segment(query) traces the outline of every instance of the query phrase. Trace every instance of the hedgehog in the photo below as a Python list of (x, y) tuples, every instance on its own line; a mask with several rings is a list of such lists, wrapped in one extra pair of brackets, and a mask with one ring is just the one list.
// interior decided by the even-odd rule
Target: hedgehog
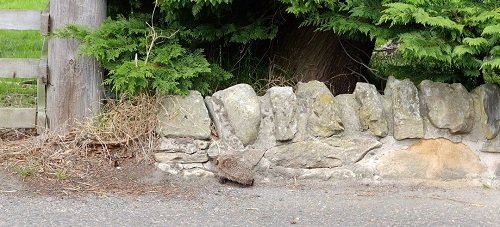
[(227, 180), (238, 183), (245, 186), (252, 186), (254, 182), (254, 178), (251, 167), (246, 164), (242, 159), (235, 155), (219, 155), (215, 160), (215, 167), (216, 173), (221, 183), (225, 183)]

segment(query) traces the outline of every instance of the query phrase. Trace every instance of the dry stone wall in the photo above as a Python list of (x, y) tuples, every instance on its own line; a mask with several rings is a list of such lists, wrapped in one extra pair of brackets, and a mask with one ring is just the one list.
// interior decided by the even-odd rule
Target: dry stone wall
[(416, 86), (408, 80), (398, 80), (391, 77), (382, 96), (372, 84), (358, 83), (353, 94), (345, 94), (334, 97), (323, 83), (316, 81), (298, 83), (295, 89), (291, 87), (272, 87), (264, 96), (258, 96), (249, 85), (240, 84), (215, 93), (211, 96), (203, 98), (200, 93), (192, 91), (188, 96), (168, 96), (163, 99), (160, 124), (157, 131), (163, 138), (155, 154), (158, 167), (168, 173), (189, 176), (214, 176), (215, 160), (219, 155), (232, 155), (244, 161), (256, 173), (257, 181), (273, 177), (323, 180), (371, 178), (379, 179), (386, 178), (463, 179), (483, 179), (496, 180), (500, 177), (500, 88), (495, 85), (482, 85), (469, 93), (461, 84), (447, 84), (425, 81)]

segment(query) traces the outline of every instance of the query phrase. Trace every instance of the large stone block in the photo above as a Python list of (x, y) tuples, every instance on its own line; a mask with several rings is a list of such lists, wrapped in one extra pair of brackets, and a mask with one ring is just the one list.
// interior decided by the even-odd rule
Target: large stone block
[(458, 143), (462, 142), (463, 140), (464, 135), (468, 135), (466, 134), (455, 134), (451, 133), (449, 129), (443, 128), (439, 128), (434, 125), (426, 115), (425, 113), (426, 111), (425, 110), (420, 112), (425, 116), (423, 116), (424, 126), (424, 130), (425, 134), (424, 139), (432, 139), (445, 138), (453, 142)]
[(161, 171), (174, 175), (179, 175), (183, 176), (187, 178), (194, 177), (198, 178), (203, 177), (214, 177), (214, 172), (204, 167), (204, 164), (200, 163), (180, 164), (182, 163), (157, 163), (155, 164)]
[(380, 148), (382, 145), (382, 143), (372, 137), (367, 137), (359, 135), (358, 136), (340, 137), (331, 137), (326, 139), (320, 140), (323, 142), (334, 148), (335, 152), (344, 164), (351, 164), (356, 163), (362, 160), (368, 152), (376, 148)]
[(272, 148), (265, 153), (264, 157), (274, 165), (283, 167), (300, 169), (305, 168), (305, 169), (320, 168), (330, 168), (342, 166), (343, 162), (340, 157), (336, 152), (333, 147), (319, 141), (304, 141)]
[(203, 163), (208, 161), (208, 156), (206, 151), (201, 150), (197, 152), (192, 154), (188, 154), (183, 152), (169, 153), (171, 152), (159, 152), (154, 154), (154, 157), (157, 162), (162, 163), (172, 164), (173, 163), (185, 164), (196, 163)]
[[(240, 150), (244, 148), (244, 146), (240, 139), (235, 135), (235, 130), (230, 122), (228, 117), (227, 112), (222, 102), (218, 99), (214, 99), (211, 97), (206, 97), (205, 102), (211, 117), (215, 125), (217, 134), (218, 140), (211, 144), (209, 150), (209, 155), (217, 153), (217, 154), (222, 153), (226, 150), (233, 150), (235, 149)], [(225, 150), (221, 150), (222, 147)]]
[(389, 136), (393, 136), (394, 134), (394, 120), (392, 104), (392, 96), (383, 95), (382, 97), (383, 107), (386, 117), (386, 120), (388, 128), (388, 134)]
[(497, 85), (489, 84), (484, 84), (477, 88), (473, 91), (476, 109), (478, 114), (477, 118), (484, 134), (487, 140), (491, 140), (495, 138), (498, 134), (500, 130), (500, 89)]
[(423, 108), (431, 123), (438, 128), (445, 129), (449, 129), (451, 133), (458, 134), (471, 132), (474, 124), (474, 103), (472, 97), (462, 84), (447, 84), (425, 80), (419, 86), (421, 93)]
[(424, 138), (424, 129), (423, 120), (420, 113), (420, 103), (418, 91), (416, 87), (409, 79), (403, 80), (398, 80), (393, 77), (389, 77), (384, 93), (392, 106), (391, 111), (393, 117), (392, 121), (394, 138), (400, 140), (410, 138)]
[(300, 169), (329, 168), (338, 167), (355, 163), (361, 160), (369, 151), (382, 145), (380, 142), (372, 138), (364, 137), (355, 137), (351, 138), (345, 137), (332, 137), (317, 141), (303, 141), (272, 148), (266, 152), (264, 156), (272, 165), (277, 166)]
[(210, 139), (211, 133), (210, 127), (211, 121), (206, 106), (200, 93), (196, 91), (192, 91), (186, 96), (167, 96), (163, 98), (161, 109), (159, 115), (159, 125), (156, 131), (161, 135), (167, 137), (191, 137), (199, 139)]
[(381, 96), (376, 89), (377, 88), (373, 85), (365, 83), (357, 83), (354, 93), (357, 101), (360, 103), (360, 120), (362, 125), (365, 130), (368, 129), (372, 134), (380, 137), (384, 137), (388, 135), (388, 126)]
[(277, 141), (275, 135), (275, 128), (273, 108), (270, 100), (269, 93), (266, 93), (266, 95), (259, 97), (260, 104), (261, 110), (261, 121), (259, 131), (259, 133), (255, 142), (246, 147), (252, 149), (261, 149), (266, 150), (277, 145)]
[[(218, 110), (212, 107), (211, 115), (217, 115), (221, 118), (227, 118), (234, 131), (234, 133), (245, 146), (255, 141), (257, 137), (261, 119), (259, 99), (252, 87), (246, 84), (239, 84), (215, 93), (211, 98), (212, 102), (223, 107)], [(218, 132), (222, 130), (217, 128)]]
[(401, 150), (390, 153), (381, 159), (378, 168), (381, 176), (399, 178), (439, 179), (449, 180), (456, 179), (479, 177), (486, 169), (476, 154), (465, 145), (461, 143), (454, 143), (446, 139), (435, 139), (431, 140), (423, 140), (413, 145), (405, 150)]
[(224, 154), (242, 151), (244, 150), (244, 148), (242, 144), (240, 148), (234, 145), (236, 144), (230, 144), (223, 141), (225, 140), (216, 140), (211, 143), (207, 151), (207, 154), (209, 158), (213, 159), (219, 156), (220, 155), (224, 155)]
[(337, 113), (333, 95), (323, 82), (315, 81), (311, 81), (306, 83), (299, 82), (297, 85), (296, 96), (298, 101), (299, 107), (298, 136), (297, 141), (305, 140), (311, 138), (308, 136), (324, 138), (332, 136), (332, 135), (341, 134), (344, 130), (342, 122)]
[(353, 134), (360, 134), (363, 129), (360, 121), (359, 114), (360, 106), (353, 94), (342, 94), (335, 96), (334, 100), (337, 106), (337, 110), (339, 111), (339, 115), (343, 124), (344, 130), (344, 134), (352, 135)]
[(272, 87), (267, 92), (269, 96), (273, 111), (274, 115), (274, 126), (275, 136), (276, 140), (281, 141), (285, 141), (293, 139), (297, 130), (297, 111), (298, 107), (296, 95), (294, 93), (292, 87)]
[(162, 138), (159, 145), (156, 149), (156, 151), (158, 151), (170, 153), (180, 153), (193, 154), (202, 150), (205, 150), (209, 148), (210, 143), (209, 141), (201, 140), (196, 140), (192, 138)]

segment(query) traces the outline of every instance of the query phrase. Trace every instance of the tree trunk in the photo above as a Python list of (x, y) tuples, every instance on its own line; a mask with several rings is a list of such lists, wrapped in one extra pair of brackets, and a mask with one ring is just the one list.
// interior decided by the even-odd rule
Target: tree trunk
[[(49, 72), (49, 79), (47, 87), (47, 115), (49, 128), (58, 131), (64, 131), (78, 120), (83, 120), (90, 117), (99, 112), (104, 91), (102, 86), (103, 70), (94, 59), (84, 56), (78, 56), (78, 50), (80, 43), (72, 39), (64, 39), (52, 38), (49, 42), (49, 52), (48, 56)], [(102, 23), (106, 16), (106, 0), (50, 0), (50, 7), (51, 30), (54, 31), (64, 27), (69, 24), (76, 24), (85, 26), (95, 28)]]
[(294, 80), (305, 82), (316, 80), (324, 82), (330, 89), (334, 95), (348, 93), (352, 93), (357, 82), (363, 81), (367, 71), (367, 66), (369, 63), (374, 46), (374, 43), (367, 39), (367, 41), (355, 41), (346, 39), (338, 36), (333, 32), (329, 31), (325, 32), (317, 31), (311, 27), (303, 27), (299, 28), (297, 23), (291, 22), (281, 29), (284, 33), (279, 35), (276, 54), (274, 58), (274, 64), (281, 69), (281, 74), (293, 75)]

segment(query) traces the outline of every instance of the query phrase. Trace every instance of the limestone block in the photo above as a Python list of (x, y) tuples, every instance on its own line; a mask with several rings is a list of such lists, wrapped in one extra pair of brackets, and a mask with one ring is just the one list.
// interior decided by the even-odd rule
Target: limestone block
[(212, 115), (219, 115), (222, 117), (226, 117), (234, 130), (234, 133), (245, 146), (255, 141), (257, 137), (261, 119), (259, 99), (251, 86), (247, 84), (239, 84), (218, 92), (215, 92), (211, 98), (217, 105), (224, 106), (217, 111), (214, 107), (214, 112), (211, 112)]
[(227, 143), (222, 140), (217, 140), (213, 142), (212, 142), (209, 147), (207, 151), (207, 154), (210, 159), (213, 159), (220, 155), (226, 154), (229, 153), (239, 152), (244, 150), (244, 148), (241, 144), (241, 147), (237, 148), (236, 148), (228, 143)]
[(185, 164), (175, 163), (156, 163), (156, 165), (161, 171), (174, 175), (182, 175), (182, 176), (187, 178), (196, 177), (213, 177), (214, 173), (212, 171), (205, 169), (204, 164), (200, 163)]
[(388, 126), (381, 96), (376, 89), (374, 85), (369, 84), (365, 83), (357, 83), (354, 93), (357, 101), (360, 103), (360, 120), (362, 125), (364, 129), (368, 129), (372, 134), (380, 137), (384, 137), (388, 135)]
[(206, 107), (204, 103), (203, 98), (199, 92), (195, 91), (191, 91), (188, 96), (167, 96), (163, 98), (159, 116), (159, 125), (156, 131), (161, 135), (167, 137), (191, 137), (199, 139), (210, 139), (211, 133), (210, 127), (211, 121)]
[(388, 128), (388, 136), (393, 136), (394, 134), (394, 118), (392, 104), (392, 96), (383, 95), (382, 97), (384, 97), (382, 99), (384, 110), (386, 116), (386, 120)]
[(343, 165), (342, 157), (335, 153), (334, 148), (324, 143), (317, 141), (304, 141), (272, 148), (265, 153), (264, 157), (274, 165), (289, 168), (294, 168), (298, 169), (303, 168), (307, 169), (316, 168), (329, 168), (338, 167)]
[(261, 121), (259, 129), (259, 133), (255, 142), (247, 147), (253, 149), (261, 149), (266, 150), (277, 145), (277, 141), (275, 135), (275, 131), (274, 114), (269, 95), (269, 92), (265, 95), (260, 97), (259, 98), (261, 110)]
[(398, 80), (393, 77), (389, 77), (384, 94), (389, 100), (392, 105), (393, 127), (393, 134), (396, 139), (400, 140), (410, 138), (424, 138), (424, 129), (423, 120), (420, 113), (420, 103), (418, 91), (416, 87), (409, 79), (403, 80)]
[(187, 154), (183, 152), (172, 153), (164, 152), (159, 152), (154, 154), (154, 157), (157, 162), (164, 163), (177, 163), (181, 164), (198, 163), (203, 163), (208, 161), (208, 156), (206, 151), (199, 151), (193, 154)]
[[(228, 117), (227, 112), (223, 104), (219, 99), (215, 99), (211, 97), (206, 97), (205, 102), (211, 117), (215, 125), (217, 133), (217, 136), (219, 139), (215, 145), (220, 146), (224, 145), (225, 148), (230, 149), (243, 149), (244, 146), (240, 139), (236, 135), (235, 130), (230, 122)], [(213, 142), (209, 149), (209, 150), (214, 146)]]
[(162, 138), (159, 145), (156, 149), (156, 151), (160, 151), (170, 153), (175, 153), (179, 152), (180, 153), (193, 154), (201, 150), (204, 150), (208, 148), (210, 143), (209, 141), (199, 140), (198, 140), (191, 138)]
[(419, 86), (422, 100), (424, 105), (423, 108), (432, 124), (438, 128), (445, 129), (449, 129), (451, 133), (456, 134), (467, 133), (472, 130), (474, 123), (474, 103), (472, 97), (462, 84), (446, 84), (424, 80)]
[(271, 149), (266, 152), (263, 159), (268, 161), (273, 166), (279, 166), (287, 168), (292, 168), (299, 169), (303, 168), (307, 169), (322, 168), (330, 168), (353, 164), (362, 160), (369, 151), (382, 146), (382, 143), (372, 137), (362, 136), (350, 136), (348, 137), (333, 137), (310, 141), (304, 141), (278, 146)]
[(269, 96), (274, 116), (274, 128), (276, 140), (281, 141), (285, 141), (293, 139), (297, 130), (297, 111), (298, 107), (296, 95), (294, 93), (292, 87), (272, 87), (267, 92)]
[(342, 133), (344, 129), (343, 124), (337, 113), (333, 95), (323, 82), (316, 81), (311, 81), (307, 83), (298, 82), (297, 87), (296, 96), (298, 101), (299, 107), (298, 134), (299, 138), (295, 141), (309, 139), (308, 135), (315, 137), (325, 138), (334, 135)]
[(500, 129), (500, 90), (499, 86), (491, 84), (484, 84), (477, 88), (472, 92), (475, 96), (475, 104), (478, 114), (477, 118), (484, 134), (487, 140), (491, 140), (495, 138), (499, 133)]
[(203, 163), (190, 163), (186, 164), (175, 164), (180, 167), (178, 168), (184, 170), (193, 169), (203, 169), (204, 167)]
[[(464, 134), (452, 134), (449, 129), (444, 129), (438, 128), (432, 124), (429, 118), (429, 117), (424, 116), (423, 118), (424, 124), (424, 132), (425, 134), (424, 139), (430, 139), (445, 138), (453, 142), (458, 143), (463, 141), (463, 138)], [(421, 111), (421, 113), (425, 115), (425, 111)]]
[(334, 148), (335, 152), (334, 153), (346, 164), (352, 164), (361, 161), (365, 156), (368, 152), (376, 148), (380, 148), (382, 145), (382, 143), (375, 139), (370, 137), (356, 136), (350, 137), (331, 137), (326, 139), (320, 140), (323, 142)]
[(334, 102), (336, 103), (338, 112), (344, 127), (344, 134), (359, 134), (363, 129), (360, 122), (359, 113), (360, 105), (356, 100), (354, 94), (342, 94), (334, 97)]

